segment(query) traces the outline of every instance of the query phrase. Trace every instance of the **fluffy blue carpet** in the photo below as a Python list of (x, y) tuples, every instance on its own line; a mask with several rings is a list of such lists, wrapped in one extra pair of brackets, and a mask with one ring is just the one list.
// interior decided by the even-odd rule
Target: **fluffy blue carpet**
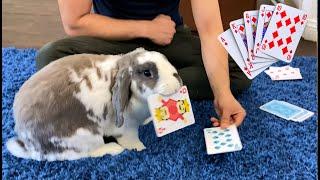
[[(89, 158), (76, 161), (54, 162), (41, 162), (19, 159), (10, 155), (5, 147), (5, 143), (9, 137), (14, 136), (14, 122), (12, 116), (12, 106), (14, 95), (25, 80), (36, 71), (34, 58), (36, 53), (35, 49), (2, 48), (2, 72), (3, 76), (2, 89), (2, 150), (3, 165), (2, 174), (3, 179), (19, 178), (28, 179), (40, 178), (59, 179), (89, 179), (142, 178), (197, 179), (255, 179), (259, 178), (276, 179), (317, 179), (317, 173), (317, 121), (318, 117), (317, 108), (317, 96), (316, 92), (317, 84), (317, 57), (295, 57), (291, 66), (300, 68), (304, 80), (272, 82), (264, 72), (255, 79), (251, 88), (238, 97), (248, 114), (243, 124), (239, 129), (240, 137), (243, 144), (243, 151), (210, 156), (206, 154), (206, 150), (203, 133), (203, 128), (210, 126), (209, 118), (213, 113), (211, 101), (192, 102), (195, 114), (196, 124), (161, 138), (156, 138), (152, 123), (140, 129), (141, 138), (147, 148), (144, 152), (133, 152), (127, 151), (115, 157), (107, 156), (100, 158)], [(283, 100), (315, 112), (315, 116), (302, 123), (289, 122), (262, 111), (257, 107), (273, 99)]]

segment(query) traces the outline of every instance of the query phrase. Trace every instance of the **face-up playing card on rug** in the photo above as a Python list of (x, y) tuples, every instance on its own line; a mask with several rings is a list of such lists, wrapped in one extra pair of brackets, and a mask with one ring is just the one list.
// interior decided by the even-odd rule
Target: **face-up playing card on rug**
[(264, 71), (269, 75), (272, 80), (293, 80), (302, 79), (301, 73), (299, 68), (293, 68), (289, 66), (285, 66), (281, 67), (270, 67), (269, 70)]
[(182, 86), (178, 92), (169, 96), (163, 96), (159, 94), (153, 94), (148, 97), (148, 103), (149, 109), (153, 119), (154, 129), (155, 127), (156, 135), (159, 137), (166, 135), (170, 133), (178, 130), (195, 123), (195, 121), (189, 96), (188, 91), (186, 86)]
[(256, 10), (252, 11), (245, 11), (244, 14), (245, 30), (247, 39), (247, 43), (249, 59), (252, 63), (271, 62), (276, 62), (275, 58), (271, 59), (256, 57), (254, 54), (254, 44), (256, 36), (258, 17), (258, 13), (260, 13)]
[(277, 4), (266, 33), (262, 41), (262, 46), (261, 51), (266, 54), (270, 55), (276, 58), (284, 61), (289, 63), (292, 59), (296, 50), (298, 44), (304, 30), (306, 23), (307, 18), (307, 14), (303, 11), (280, 3)]
[(262, 63), (252, 63), (249, 58), (248, 51), (247, 39), (245, 30), (244, 21), (243, 19), (239, 19), (234, 21), (233, 20), (230, 24), (230, 27), (232, 31), (234, 37), (238, 46), (242, 56), (245, 62), (246, 66), (250, 71), (254, 71), (270, 65), (274, 62), (261, 62), (262, 60), (260, 62)]
[(204, 130), (204, 135), (206, 144), (207, 154), (211, 155), (212, 154), (217, 154), (231, 152), (238, 151), (242, 149), (242, 145), (240, 139), (237, 129), (236, 125), (232, 125), (225, 129), (221, 129), (220, 127), (206, 128)]
[(260, 57), (276, 60), (274, 57), (268, 55), (263, 53), (260, 51), (261, 45), (262, 40), (266, 32), (270, 21), (274, 11), (275, 7), (276, 6), (268, 5), (261, 5), (258, 14), (258, 21), (257, 25), (256, 36), (254, 46), (254, 55)]

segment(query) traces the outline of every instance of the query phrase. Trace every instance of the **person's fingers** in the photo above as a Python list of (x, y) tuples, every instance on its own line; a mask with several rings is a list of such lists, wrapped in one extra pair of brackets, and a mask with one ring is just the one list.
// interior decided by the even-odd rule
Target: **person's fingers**
[(220, 125), (220, 124), (218, 121), (211, 124), (215, 127), (221, 126)]
[(220, 127), (223, 128), (228, 128), (226, 127), (230, 126), (230, 118), (231, 120), (230, 113), (228, 112), (223, 112), (221, 117), (220, 120), (221, 118)]
[(219, 109), (217, 108), (215, 108), (215, 111), (218, 116), (221, 117), (221, 113)]
[(210, 119), (212, 123), (212, 125), (216, 127), (220, 126), (220, 124), (219, 120), (214, 117), (211, 117)]
[(218, 121), (218, 119), (214, 117), (211, 117), (210, 120), (211, 122)]
[(242, 111), (232, 116), (234, 120), (234, 124), (238, 127), (243, 121), (246, 115), (246, 112), (244, 111)]

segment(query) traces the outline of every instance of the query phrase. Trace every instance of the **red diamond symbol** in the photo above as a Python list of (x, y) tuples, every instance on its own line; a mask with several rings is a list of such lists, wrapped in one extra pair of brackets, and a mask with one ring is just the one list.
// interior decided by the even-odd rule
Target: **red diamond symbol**
[(272, 16), (271, 12), (268, 12), (267, 15), (268, 18)]
[(269, 43), (268, 44), (270, 49), (272, 49), (274, 46), (274, 42), (272, 41)]
[(239, 30), (243, 32), (244, 30), (244, 26), (241, 26), (240, 25)]
[(256, 20), (258, 20), (254, 17), (252, 17), (252, 22), (256, 23)]
[(296, 32), (295, 26), (291, 27), (290, 30), (291, 34), (294, 34), (292, 33)]
[(282, 50), (283, 55), (287, 53), (288, 51), (287, 47), (284, 47)]
[(284, 18), (286, 16), (286, 12), (284, 11), (280, 13), (281, 18)]
[(276, 23), (277, 27), (278, 28), (279, 28), (283, 25), (282, 24), (281, 20)]
[(278, 37), (278, 32), (276, 31), (272, 33), (273, 37), (274, 38)]
[(286, 43), (288, 44), (292, 42), (292, 40), (290, 36), (287, 38), (286, 39)]
[(295, 24), (299, 22), (300, 21), (300, 17), (298, 16), (297, 15), (294, 19)]
[(283, 43), (282, 39), (281, 39), (277, 41), (278, 46), (281, 46)]
[(291, 23), (291, 21), (289, 17), (286, 21), (285, 19), (286, 26), (290, 25)]

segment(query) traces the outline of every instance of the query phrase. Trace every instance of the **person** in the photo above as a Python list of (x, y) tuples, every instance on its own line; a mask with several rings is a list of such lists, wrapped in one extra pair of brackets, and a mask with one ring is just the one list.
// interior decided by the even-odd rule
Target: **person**
[(235, 98), (240, 92), (250, 87), (251, 81), (247, 79), (235, 62), (229, 57), (216, 38), (223, 30), (218, 0), (191, 0), (192, 11), (199, 36), (193, 35), (188, 27), (183, 24), (183, 20), (179, 13), (179, 6), (180, 0), (150, 0), (146, 1), (136, 0), (58, 0), (59, 8), (64, 29), (66, 33), (69, 37), (53, 42), (49, 42), (39, 50), (36, 58), (36, 62), (38, 70), (53, 61), (68, 55), (83, 53), (100, 54), (117, 54), (126, 53), (139, 47), (143, 47), (147, 50), (157, 51), (164, 54), (168, 59), (177, 69), (185, 85), (187, 85), (191, 99), (214, 99), (214, 108), (219, 118), (212, 117), (211, 120), (214, 126), (219, 126), (225, 128), (234, 123), (239, 127), (246, 115), (245, 110)]

